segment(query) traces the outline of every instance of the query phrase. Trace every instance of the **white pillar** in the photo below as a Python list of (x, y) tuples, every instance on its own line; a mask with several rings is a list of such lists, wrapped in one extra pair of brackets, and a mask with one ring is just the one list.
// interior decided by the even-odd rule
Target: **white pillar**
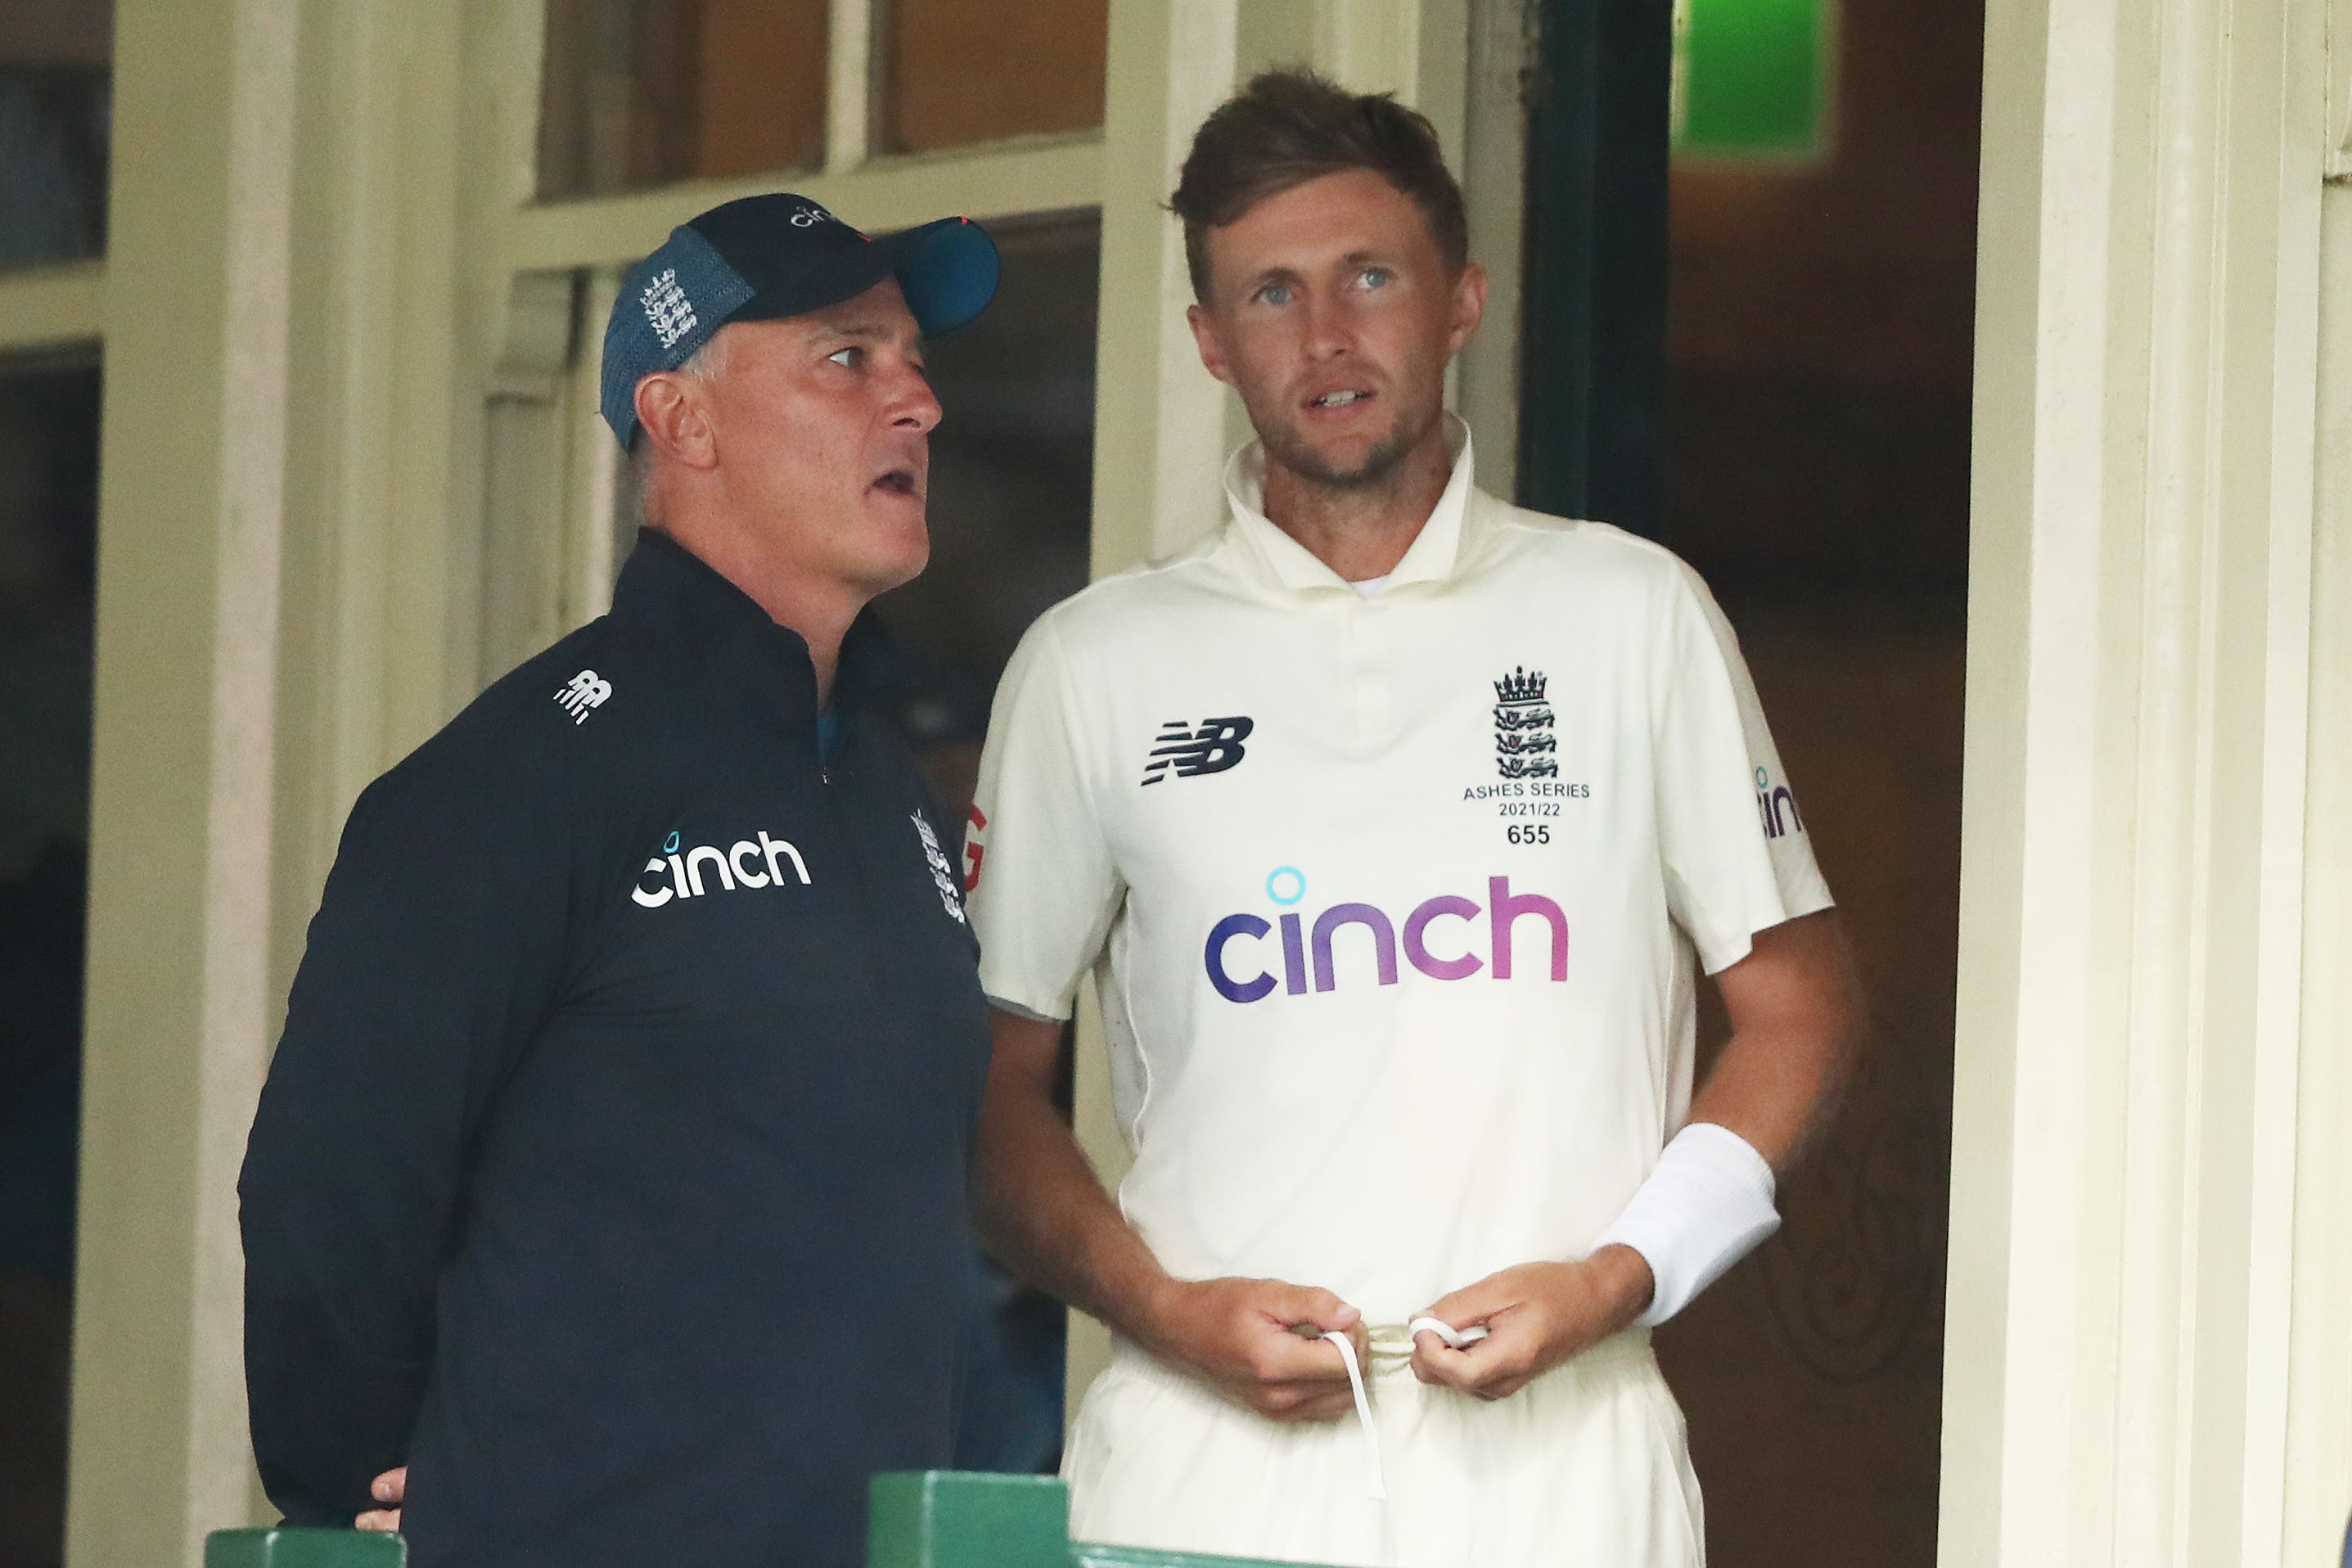
[[(2293, 1279), (2292, 1326), (2283, 1347), (2289, 1371), (2283, 1448), (2282, 1563), (2327, 1563), (2338, 1548), (2352, 1505), (2352, 120), (2337, 119), (2336, 149), (2342, 173), (2324, 195), (2323, 215), (2317, 509), (2314, 541), (2305, 851), (2303, 1015), (2292, 1215)], [(2339, 114), (2352, 112), (2352, 0), (2340, 0), (2332, 78)]]
[(297, 0), (144, 0), (118, 9), (100, 523), (88, 990), (68, 1560), (78, 1567), (196, 1563), (204, 1530), (246, 1521), (250, 1497), (241, 1352), (241, 1271), (233, 1186), (278, 1002), (269, 969), (278, 604), (284, 491)]
[(2315, 1258), (2296, 1236), (2298, 1079), (2318, 1045), (2304, 1015), (2318, 226), (2324, 155), (2319, 0), (1991, 0), (1987, 29), (1962, 894), (1941, 1554), (1945, 1564), (2275, 1564), (2291, 1470), (2284, 1418), (2297, 1373), (2286, 1335)]
[(348, 805), (361, 785), (440, 723), (478, 684), (482, 402), (509, 331), (507, 279), (479, 266), (482, 227), (528, 189), (530, 100), (512, 84), (536, 79), (537, 8), (430, 0), (385, 8), (304, 0), (128, 0), (118, 9), (102, 472), (84, 1120), (68, 1549), (73, 1568), (199, 1562), (204, 1532), (257, 1516), (245, 1411), (236, 1175), (292, 970)]

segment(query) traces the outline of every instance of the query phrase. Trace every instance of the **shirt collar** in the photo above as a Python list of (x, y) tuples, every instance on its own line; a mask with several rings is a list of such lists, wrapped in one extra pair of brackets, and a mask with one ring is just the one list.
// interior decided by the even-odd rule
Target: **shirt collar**
[[(759, 603), (667, 533), (643, 528), (615, 585), (612, 618), (642, 640), (647, 654), (697, 697), (793, 731), (814, 735), (818, 720), (814, 667), (803, 637), (772, 620)], [(870, 608), (861, 611), (844, 637), (836, 668), (832, 709), (845, 714), (872, 700), (891, 684), (889, 640)]]
[[(1264, 515), (1265, 458), (1262, 444), (1254, 442), (1234, 454), (1225, 469), (1224, 487), (1232, 521), (1229, 528), (1249, 571), (1271, 584), (1294, 591), (1329, 589), (1353, 593), (1347, 581)], [(1452, 469), (1447, 484), (1409, 549), (1386, 581), (1384, 594), (1412, 583), (1442, 582), (1451, 577), (1469, 554), (1467, 535), (1475, 516), (1468, 502), (1474, 489), (1474, 455), (1470, 431), (1461, 419), (1449, 412), (1443, 416)]]

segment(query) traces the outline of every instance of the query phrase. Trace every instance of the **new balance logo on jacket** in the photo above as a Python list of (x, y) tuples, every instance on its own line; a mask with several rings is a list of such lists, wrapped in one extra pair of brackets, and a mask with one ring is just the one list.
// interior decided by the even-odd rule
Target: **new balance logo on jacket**
[(600, 678), (593, 668), (580, 670), (556, 695), (556, 702), (572, 715), (575, 725), (583, 723), (589, 710), (601, 705), (612, 696), (613, 688), (610, 682)]

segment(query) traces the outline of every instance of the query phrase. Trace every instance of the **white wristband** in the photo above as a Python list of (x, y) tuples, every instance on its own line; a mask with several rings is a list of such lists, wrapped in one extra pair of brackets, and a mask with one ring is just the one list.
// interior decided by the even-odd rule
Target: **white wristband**
[(1655, 1285), (1651, 1304), (1635, 1321), (1646, 1327), (1667, 1321), (1779, 1226), (1775, 1181), (1769, 1164), (1747, 1141), (1720, 1125), (1697, 1121), (1685, 1126), (1665, 1147), (1652, 1172), (1618, 1217), (1593, 1243), (1593, 1249), (1622, 1244), (1639, 1253), (1649, 1265)]

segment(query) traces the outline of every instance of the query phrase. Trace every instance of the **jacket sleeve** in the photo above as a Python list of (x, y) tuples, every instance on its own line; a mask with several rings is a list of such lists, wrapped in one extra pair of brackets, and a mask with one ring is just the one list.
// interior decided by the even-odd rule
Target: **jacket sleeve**
[(438, 1277), (452, 1243), (467, 1149), (502, 1079), (556, 999), (567, 942), (568, 880), (556, 810), (525, 808), (518, 781), (418, 766), (422, 753), (371, 787), (352, 811), (292, 989), (287, 1023), (260, 1100), (239, 1186), (247, 1270), (246, 1350), (251, 1426), (260, 1479), (290, 1523), (344, 1523), (368, 1506), (371, 1478), (404, 1461), (433, 1356)]

